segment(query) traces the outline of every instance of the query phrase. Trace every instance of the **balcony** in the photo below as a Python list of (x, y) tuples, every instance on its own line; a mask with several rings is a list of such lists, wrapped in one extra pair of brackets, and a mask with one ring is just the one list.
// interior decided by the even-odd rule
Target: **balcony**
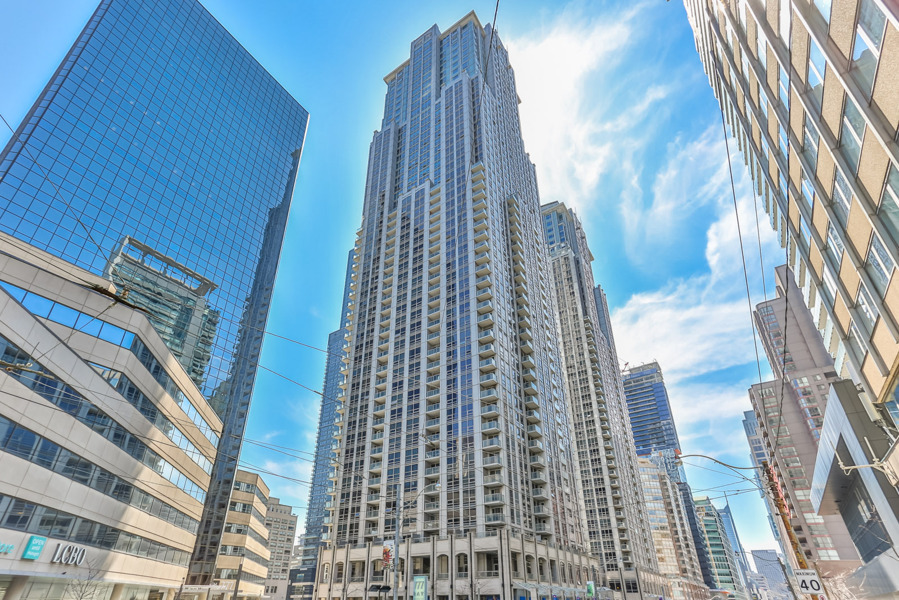
[(549, 534), (551, 531), (549, 525), (545, 523), (537, 523), (535, 526), (535, 533)]
[(495, 474), (497, 475), (485, 475), (483, 481), (485, 487), (501, 486), (505, 484), (504, 483), (501, 475)]
[(529, 341), (523, 341), (520, 346), (521, 351), (526, 354), (531, 354), (534, 352), (534, 348), (533, 344)]
[(492, 301), (488, 299), (489, 300), (484, 300), (477, 303), (476, 307), (479, 313), (483, 314), (484, 313), (492, 312), (494, 307)]
[(495, 346), (491, 343), (486, 344), (479, 345), (479, 357), (484, 358), (491, 357), (495, 355)]
[(440, 408), (440, 403), (438, 402), (428, 404), (426, 408), (426, 412), (429, 417), (434, 415), (439, 414)]
[(478, 340), (480, 344), (492, 342), (495, 340), (495, 333), (492, 328), (480, 331), (478, 335)]
[(425, 477), (431, 478), (440, 476), (441, 468), (440, 466), (436, 466), (432, 467), (425, 468)]
[(498, 417), (499, 413), (498, 406), (495, 404), (488, 405), (482, 406), (480, 414), (482, 418)]
[(545, 488), (540, 487), (536, 488), (532, 488), (532, 498), (536, 500), (547, 500), (549, 497), (547, 492)]
[(484, 467), (491, 466), (502, 466), (502, 461), (501, 456), (498, 455), (485, 456), (482, 463)]
[[(491, 525), (504, 525), (506, 521), (505, 519), (505, 515), (501, 513), (493, 513), (485, 515), (485, 520), (486, 524)], [(479, 572), (479, 576), (484, 577), (495, 577), (499, 575), (492, 575), (493, 571), (486, 571), (484, 572)]]
[(439, 462), (441, 455), (441, 450), (429, 450), (425, 455), (426, 464), (427, 463)]
[(488, 372), (496, 370), (496, 361), (492, 357), (488, 359), (483, 359), (479, 361), (479, 367), (482, 372)]
[(532, 438), (539, 438), (543, 437), (542, 428), (538, 425), (529, 425), (527, 429), (528, 436)]
[(488, 494), (484, 496), (484, 504), (488, 506), (495, 505), (500, 505), (505, 504), (504, 495), (502, 494), (495, 493), (493, 494)]
[(547, 517), (550, 516), (550, 511), (543, 505), (541, 504), (534, 507), (533, 511), (534, 515)]
[(482, 265), (488, 262), (490, 258), (489, 252), (486, 251), (475, 254), (475, 263), (478, 265)]
[(493, 312), (480, 315), (477, 319), (477, 323), (479, 327), (490, 327), (494, 325), (494, 321)]
[(543, 442), (537, 439), (533, 439), (528, 442), (528, 446), (529, 450), (533, 453), (540, 453), (544, 452)]
[(477, 277), (475, 284), (479, 288), (489, 287), (492, 283), (492, 278), (488, 275), (484, 275)]
[(481, 301), (486, 300), (492, 299), (493, 296), (491, 287), (485, 287), (478, 290), (476, 296), (477, 300)]
[[(499, 449), (501, 446), (501, 439), (498, 437), (493, 437), (484, 441), (481, 448), (488, 449)], [(494, 427), (493, 430), (498, 431), (498, 427)], [(482, 433), (489, 433), (487, 432), (482, 430)]]
[(496, 388), (490, 388), (488, 389), (482, 389), (480, 393), (480, 398), (482, 401), (494, 401), (498, 400), (498, 396)]
[(529, 423), (537, 423), (541, 421), (541, 416), (539, 410), (528, 410), (526, 414), (527, 419)]
[(542, 471), (532, 470), (530, 473), (530, 478), (532, 483), (544, 484), (548, 482), (545, 473)]
[(496, 373), (486, 373), (488, 374), (480, 375), (479, 382), (482, 387), (489, 387), (497, 385), (497, 378)]
[(425, 427), (427, 431), (431, 432), (439, 430), (441, 421), (439, 417), (427, 420)]

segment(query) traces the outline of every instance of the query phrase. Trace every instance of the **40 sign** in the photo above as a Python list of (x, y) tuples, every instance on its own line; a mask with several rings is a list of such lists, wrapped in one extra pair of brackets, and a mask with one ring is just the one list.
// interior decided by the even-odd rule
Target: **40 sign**
[(799, 589), (803, 594), (814, 595), (818, 595), (822, 594), (824, 590), (817, 573), (814, 569), (807, 569), (803, 570), (795, 570), (794, 573), (797, 579)]

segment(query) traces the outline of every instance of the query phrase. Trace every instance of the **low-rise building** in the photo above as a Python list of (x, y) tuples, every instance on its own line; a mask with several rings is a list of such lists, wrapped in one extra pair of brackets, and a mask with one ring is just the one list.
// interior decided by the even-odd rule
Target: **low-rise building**
[(112, 283), (8, 236), (0, 233), (0, 490), (0, 597), (9, 600), (89, 596), (95, 600), (171, 600), (187, 574), (190, 555), (194, 547), (223, 424), (148, 320), (146, 314), (122, 298)]
[(237, 597), (260, 598), (264, 595), (270, 556), (269, 545), (269, 530), (266, 526), (266, 516), (269, 499), (269, 488), (258, 474), (238, 469), (236, 473), (221, 544), (215, 567), (213, 587), (233, 590), (237, 587)]

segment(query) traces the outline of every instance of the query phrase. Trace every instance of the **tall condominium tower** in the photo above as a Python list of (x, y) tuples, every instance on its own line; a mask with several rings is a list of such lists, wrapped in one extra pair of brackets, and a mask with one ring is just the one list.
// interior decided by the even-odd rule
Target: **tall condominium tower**
[(638, 459), (646, 511), (650, 524), (654, 547), (658, 558), (659, 571), (667, 580), (671, 593), (671, 598), (678, 600), (697, 600), (709, 598), (709, 588), (704, 584), (702, 574), (682, 496), (676, 482), (671, 479), (664, 468), (645, 458)]
[[(755, 384), (750, 388), (750, 399), (754, 408), (759, 429), (766, 444), (766, 453), (776, 474), (792, 519), (792, 527), (808, 560), (820, 561), (852, 561), (858, 558), (845, 524), (839, 515), (819, 515), (811, 503), (811, 485), (830, 384), (838, 379), (833, 363), (814, 327), (812, 316), (801, 302), (787, 302), (791, 298), (800, 298), (801, 292), (787, 266), (776, 268), (777, 298), (758, 304), (754, 316), (762, 344), (776, 378), (772, 381)], [(786, 542), (785, 553), (794, 568), (800, 568), (790, 547), (788, 534), (777, 507), (770, 495), (765, 495), (782, 538)]]
[(681, 449), (661, 369), (657, 361), (624, 370), (623, 379), (631, 425), (638, 455), (645, 456), (661, 450)]
[(551, 262), (558, 316), (563, 365), (567, 381), (568, 398), (575, 434), (590, 547), (594, 554), (601, 557), (612, 589), (635, 579), (638, 573), (648, 580), (658, 573), (658, 566), (643, 501), (636, 455), (613, 344), (600, 327), (599, 311), (608, 314), (605, 305), (597, 308), (593, 291), (592, 256), (581, 224), (574, 212), (561, 203), (555, 202), (542, 206), (543, 228)]
[(748, 596), (743, 585), (736, 555), (729, 539), (721, 513), (711, 502), (708, 497), (696, 497), (695, 502), (696, 508), (709, 551), (713, 559), (713, 575), (714, 583), (713, 590), (725, 590), (737, 600), (747, 600)]
[(346, 327), (349, 322), (345, 308), (349, 302), (352, 279), (353, 251), (349, 251), (347, 260), (341, 309), (340, 327), (328, 336), (327, 354), (311, 483), (309, 494), (304, 533), (300, 540), (299, 572), (293, 579), (296, 597), (305, 600), (312, 598), (319, 550), (329, 539), (329, 530), (325, 526), (325, 518), (330, 515), (327, 509), (328, 503), (333, 494), (334, 483), (329, 477), (330, 471), (334, 468), (335, 454), (334, 448), (340, 445), (334, 437), (340, 428), (335, 422), (341, 420), (342, 402), (337, 399), (341, 394), (341, 382), (345, 379), (342, 375)]
[(398, 537), (399, 594), (409, 595), (413, 575), (430, 574), (428, 595), (572, 596), (597, 574), (588, 554), (578, 494), (576, 456), (565, 396), (552, 285), (542, 230), (536, 178), (521, 137), (514, 74), (499, 36), (472, 13), (442, 33), (435, 25), (411, 43), (410, 58), (388, 75), (384, 117), (371, 143), (362, 222), (355, 245), (341, 411), (339, 467), (335, 469), (330, 541), (319, 562), (316, 597), (359, 595), (390, 575), (383, 562), (382, 543)]
[(638, 455), (647, 457), (666, 470), (667, 474), (679, 486), (705, 584), (709, 587), (714, 587), (712, 568), (712, 559), (706, 546), (706, 539), (695, 509), (692, 490), (687, 482), (684, 470), (676, 458), (681, 449), (674, 422), (671, 408), (661, 369), (657, 361), (625, 369), (622, 373), (624, 391)]
[[(899, 64), (891, 58), (899, 49), (899, 9), (895, 3), (878, 0), (739, 0), (723, 3), (706, 0), (684, 0), (700, 56), (725, 119), (738, 143), (760, 199), (785, 250), (786, 260), (801, 291), (793, 300), (810, 308), (814, 325), (834, 359), (836, 374), (861, 386), (859, 391), (840, 385), (848, 396), (835, 395), (832, 444), (820, 446), (825, 455), (815, 476), (813, 502), (819, 510), (840, 515), (839, 507), (854, 503), (855, 489), (868, 497), (883, 521), (889, 548), (899, 544), (898, 476), (879, 477), (865, 468), (852, 475), (842, 475), (839, 464), (867, 465), (883, 459), (892, 474), (899, 473), (897, 384), (899, 379), (899, 277), (893, 276), (899, 256), (899, 147), (896, 142), (899, 119), (899, 97), (893, 86), (899, 78)], [(893, 551), (868, 552), (867, 541), (858, 550), (867, 563), (879, 563), (858, 580), (871, 590), (873, 573), (899, 573), (899, 563)], [(845, 514), (850, 530), (859, 530), (853, 521), (863, 516)], [(899, 593), (899, 580), (895, 579), (883, 593)], [(848, 449), (840, 456), (833, 450), (843, 441)], [(824, 494), (837, 497), (837, 502), (823, 502)], [(843, 418), (839, 415), (859, 415), (859, 420)]]
[(245, 426), (278, 261), (308, 118), (304, 110), (196, 0), (103, 0), (0, 156), (0, 230), (96, 274), (105, 274), (117, 285), (116, 298), (130, 298), (148, 312), (152, 323), (222, 418), (224, 428), (188, 583), (210, 584)]

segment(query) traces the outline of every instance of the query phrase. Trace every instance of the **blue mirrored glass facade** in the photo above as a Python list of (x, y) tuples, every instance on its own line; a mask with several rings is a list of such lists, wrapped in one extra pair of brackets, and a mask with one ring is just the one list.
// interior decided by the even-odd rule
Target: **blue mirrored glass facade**
[(162, 336), (224, 421), (225, 426), (192, 568), (192, 584), (210, 581), (248, 411), (269, 304), (309, 114), (198, 2), (191, 0), (104, 0), (0, 156), (0, 230), (109, 279), (123, 292), (135, 290), (131, 301), (144, 307)]

